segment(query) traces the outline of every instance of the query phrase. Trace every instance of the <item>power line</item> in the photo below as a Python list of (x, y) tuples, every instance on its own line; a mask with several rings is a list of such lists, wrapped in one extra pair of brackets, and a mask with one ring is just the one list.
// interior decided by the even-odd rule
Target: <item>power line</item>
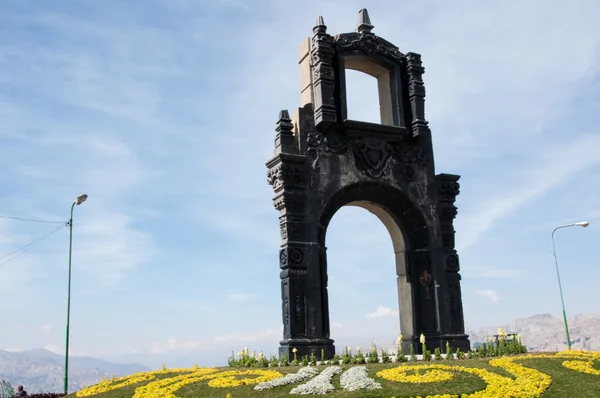
[(34, 222), (40, 223), (55, 224), (63, 224), (66, 222), (62, 221), (54, 221), (42, 220), (26, 218), (19, 217), (5, 216), (1, 216), (0, 214), (0, 219), (8, 219), (21, 221)]
[(51, 236), (56, 233), (62, 228), (69, 224), (63, 222), (62, 225), (54, 229), (48, 233), (37, 239), (11, 252), (4, 255), (0, 256), (0, 260), (6, 258), (16, 253), (16, 255), (0, 263), (0, 266), (4, 265), (18, 257), (40, 243), (47, 239)]

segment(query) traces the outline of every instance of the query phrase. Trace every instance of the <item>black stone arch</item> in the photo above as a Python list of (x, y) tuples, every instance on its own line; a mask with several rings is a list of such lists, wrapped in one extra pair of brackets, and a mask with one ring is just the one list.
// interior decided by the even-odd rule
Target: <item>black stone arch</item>
[(398, 225), (404, 240), (405, 250), (425, 250), (429, 248), (431, 240), (430, 232), (427, 223), (420, 210), (415, 206), (407, 195), (399, 189), (382, 182), (362, 182), (343, 187), (331, 197), (321, 212), (317, 234), (317, 238), (322, 247), (326, 247), (325, 242), (327, 229), (331, 220), (340, 208), (353, 202), (369, 202), (384, 209)]

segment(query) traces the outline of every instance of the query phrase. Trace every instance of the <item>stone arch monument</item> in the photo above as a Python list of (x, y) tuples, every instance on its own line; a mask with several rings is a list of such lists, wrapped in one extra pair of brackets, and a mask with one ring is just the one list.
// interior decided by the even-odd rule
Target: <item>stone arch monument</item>
[[(332, 36), (327, 33), (323, 18), (319, 16), (311, 38), (304, 39), (300, 50), (301, 105), (291, 118), (287, 110), (281, 111), (277, 122), (274, 157), (267, 162), (269, 182), (275, 191), (274, 206), (278, 210), (282, 243), (279, 255), (284, 333), (279, 352), (292, 357), (292, 348), (297, 348), (298, 357), (315, 353), (319, 359), (323, 349), (327, 358), (331, 358), (335, 351), (330, 332), (327, 283), (327, 259), (325, 241), (327, 226), (337, 210), (346, 205), (361, 206), (374, 214), (384, 223), (392, 238), (396, 261), (400, 325), (406, 353), (411, 342), (420, 353), (419, 335), (424, 334), (431, 349), (448, 343), (468, 352), (470, 343), (464, 329), (458, 256), (455, 248), (453, 222), (457, 212), (454, 202), (459, 192), (458, 175), (442, 174), (435, 175), (431, 133), (424, 112), (425, 89), (422, 78), (424, 71), (419, 54), (401, 53), (397, 47), (375, 34), (367, 10), (359, 11), (357, 31)], [(380, 106), (381, 124), (347, 120), (345, 69), (357, 70), (377, 78)]]

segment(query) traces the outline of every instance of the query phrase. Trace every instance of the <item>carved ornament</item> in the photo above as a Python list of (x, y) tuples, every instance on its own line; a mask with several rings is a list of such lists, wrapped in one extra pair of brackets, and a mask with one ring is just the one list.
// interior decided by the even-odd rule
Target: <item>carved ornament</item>
[(383, 39), (370, 32), (363, 32), (361, 33), (352, 33), (339, 35), (334, 38), (334, 43), (337, 51), (341, 52), (342, 51), (353, 50), (362, 52), (365, 55), (369, 56), (377, 54), (391, 58), (397, 62), (401, 61), (404, 55), (399, 50), (399, 49)]

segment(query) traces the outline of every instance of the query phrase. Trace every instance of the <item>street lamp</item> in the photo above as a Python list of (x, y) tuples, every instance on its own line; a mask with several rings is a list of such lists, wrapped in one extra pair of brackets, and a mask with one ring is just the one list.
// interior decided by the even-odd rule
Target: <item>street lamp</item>
[(557, 258), (554, 238), (554, 233), (559, 229), (563, 228), (576, 226), (587, 227), (590, 223), (586, 221), (585, 221), (559, 226), (554, 229), (551, 236), (552, 238), (553, 249), (553, 253), (552, 253), (555, 263), (560, 294), (563, 314), (564, 323), (566, 336), (567, 340), (568, 350), (571, 350), (571, 342), (569, 334), (567, 318), (565, 308), (560, 277)]
[(64, 388), (64, 394), (67, 395), (68, 393), (68, 370), (69, 348), (69, 337), (70, 315), (70, 304), (71, 282), (71, 270), (72, 248), (73, 224), (73, 212), (75, 205), (80, 205), (87, 200), (88, 196), (87, 194), (82, 194), (77, 196), (76, 200), (72, 203), (70, 211), (69, 227), (70, 229), (69, 252), (68, 261), (68, 294), (67, 313), (66, 336), (65, 363)]
[[(436, 312), (436, 323), (437, 327), (436, 329), (439, 336), (441, 336), (441, 331), (440, 312), (439, 303), (438, 288), (440, 288), (440, 286), (434, 278), (434, 293)], [(440, 338), (439, 342), (440, 346), (440, 351), (442, 348), (442, 341)]]

